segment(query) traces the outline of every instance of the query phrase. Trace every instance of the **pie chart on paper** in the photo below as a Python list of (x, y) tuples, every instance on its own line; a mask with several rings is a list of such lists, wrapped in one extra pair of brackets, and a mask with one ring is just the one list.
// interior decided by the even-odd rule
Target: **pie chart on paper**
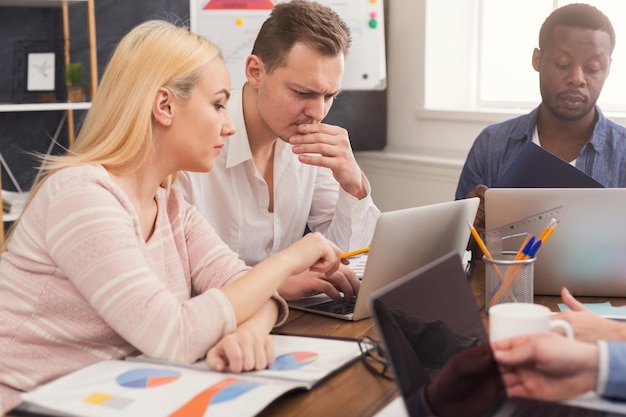
[(316, 352), (304, 352), (300, 351), (281, 355), (277, 357), (275, 362), (267, 369), (281, 371), (298, 369), (307, 365), (317, 360), (319, 356)]
[(175, 381), (180, 378), (181, 374), (179, 371), (167, 369), (138, 368), (122, 373), (116, 378), (116, 382), (121, 386), (129, 388), (151, 388), (167, 384)]

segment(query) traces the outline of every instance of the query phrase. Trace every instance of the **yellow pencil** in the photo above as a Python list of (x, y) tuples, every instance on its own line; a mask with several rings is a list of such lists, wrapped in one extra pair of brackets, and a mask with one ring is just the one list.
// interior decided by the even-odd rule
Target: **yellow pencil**
[(359, 249), (341, 254), (339, 258), (344, 259), (361, 254), (369, 252), (370, 248), (371, 247), (366, 247)]
[(557, 223), (547, 232), (542, 241), (542, 247), (549, 238), (550, 238), (554, 231), (558, 223)]
[(526, 238), (525, 239), (519, 249), (514, 258), (514, 260), (522, 260), (524, 257), (525, 256), (523, 252), (527, 244), (532, 236), (532, 234), (527, 234)]
[(542, 242), (545, 242), (546, 235), (551, 234), (551, 231), (557, 226), (558, 222), (558, 220), (554, 218), (552, 218), (549, 223), (544, 229), (537, 240), (542, 240)]
[[(474, 226), (468, 221), (467, 222), (469, 227), (472, 235), (476, 241), (483, 253), (487, 259), (493, 259), (493, 258), (480, 236)], [(500, 279), (501, 282), (505, 281), (505, 278), (500, 270), (495, 264), (491, 264), (494, 270)], [(514, 300), (513, 294), (511, 293), (512, 296)]]
[(467, 223), (470, 229), (472, 235), (476, 241), (486, 258), (491, 259), (493, 259), (491, 255), (480, 236), (474, 226), (468, 221), (467, 222)]

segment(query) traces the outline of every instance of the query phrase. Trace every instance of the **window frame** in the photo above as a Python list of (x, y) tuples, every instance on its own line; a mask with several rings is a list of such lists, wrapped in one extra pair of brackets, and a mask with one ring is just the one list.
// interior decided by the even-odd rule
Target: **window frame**
[[(528, 73), (529, 81), (525, 84), (527, 89), (534, 88), (534, 98), (488, 99), (482, 80), (486, 78), (483, 69), (486, 57), (495, 54), (486, 50), (481, 39), (489, 34), (484, 33), (486, 25), (484, 21), (486, 14), (485, 9), (492, 3), (502, 4), (500, 0), (426, 0), (425, 55), (424, 101), (423, 108), (418, 109), (418, 116), (433, 118), (433, 112), (444, 112), (465, 119), (468, 113), (483, 113), (487, 115), (481, 117), (490, 120), (507, 114), (523, 114), (537, 106), (540, 102), (538, 78), (531, 65), (532, 52), (538, 41), (539, 27), (547, 15), (545, 11), (537, 14), (544, 15), (533, 24), (523, 36), (530, 36), (534, 45), (521, 53), (524, 76)], [(614, 2), (614, 0), (587, 0), (588, 3), (595, 5), (609, 16), (615, 28), (617, 41), (610, 73), (598, 102), (604, 113), (617, 118), (626, 118), (626, 2)], [(576, 0), (536, 0), (532, 3), (525, 0), (517, 0), (525, 6), (530, 5), (550, 11)], [(444, 20), (461, 32), (456, 34), (448, 29), (446, 33), (455, 37), (457, 44), (447, 42), (444, 38)], [(450, 75), (451, 58), (441, 59), (445, 52), (437, 52), (438, 49), (449, 50), (451, 49), (449, 56), (458, 59), (456, 75)], [(605, 10), (610, 1), (615, 3), (613, 7), (624, 8), (624, 18), (620, 19)], [(464, 13), (465, 21), (457, 20), (450, 14), (449, 10), (458, 10), (455, 15)], [(619, 92), (607, 97), (606, 91), (614, 91), (619, 82)], [(624, 97), (623, 101), (615, 101), (615, 97)], [(459, 96), (449, 95), (450, 90)], [(625, 63), (621, 71), (621, 60)], [(516, 49), (511, 52), (520, 55)], [(461, 51), (465, 47), (470, 51)], [(448, 83), (451, 87), (446, 89)]]

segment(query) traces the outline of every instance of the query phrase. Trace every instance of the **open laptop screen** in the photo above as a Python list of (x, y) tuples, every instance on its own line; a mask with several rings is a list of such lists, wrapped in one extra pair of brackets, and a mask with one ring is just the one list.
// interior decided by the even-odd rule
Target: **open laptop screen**
[[(507, 231), (506, 235), (525, 233), (539, 234), (553, 217), (559, 221), (558, 226), (551, 238), (538, 254), (534, 267), (534, 293), (544, 295), (558, 295), (565, 285), (575, 296), (598, 296), (619, 297), (626, 296), (626, 264), (623, 260), (623, 255), (626, 251), (626, 223), (624, 219), (624, 208), (626, 204), (626, 188), (491, 188), (485, 192), (485, 206), (487, 246), (491, 252), (489, 235)], [(512, 246), (502, 246), (504, 250), (518, 250), (521, 241), (509, 240)]]
[(600, 411), (558, 403), (507, 397), (502, 378), (492, 353), (483, 323), (457, 253), (451, 253), (403, 277), (372, 295), (369, 306), (384, 347), (384, 354), (391, 366), (397, 386), (403, 397), (406, 408), (411, 417), (432, 416), (433, 410), (438, 417), (482, 417), (487, 416), (512, 417), (559, 415), (572, 417), (577, 416), (621, 416), (626, 414), (610, 414)]
[[(384, 345), (386, 357), (391, 364), (396, 382), (411, 417), (422, 416), (423, 407), (420, 387), (432, 381), (433, 385), (429, 391), (434, 398), (429, 398), (429, 402), (453, 408), (465, 417), (481, 416), (498, 406), (507, 397), (496, 365), (487, 342), (487, 336), (472, 294), (465, 277), (458, 254), (450, 254), (431, 264), (412, 273), (372, 296), (370, 307)], [(454, 415), (454, 410), (447, 410), (446, 415)]]

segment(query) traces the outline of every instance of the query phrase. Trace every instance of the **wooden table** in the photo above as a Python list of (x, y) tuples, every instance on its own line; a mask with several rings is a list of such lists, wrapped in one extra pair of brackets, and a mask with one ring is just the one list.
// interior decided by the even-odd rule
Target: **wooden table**
[[(259, 416), (266, 417), (274, 416), (285, 417), (316, 417), (373, 416), (398, 395), (392, 381), (374, 375), (367, 370), (361, 361), (358, 360), (320, 383), (310, 391), (294, 391), (277, 400), (263, 411)], [(291, 310), (287, 323), (277, 329), (277, 333), (300, 335), (327, 336), (357, 339), (366, 336), (378, 339), (374, 323), (370, 318), (355, 322), (330, 318), (320, 315)], [(484, 264), (478, 260), (471, 278), (470, 285), (485, 324), (485, 328), (488, 329), (487, 314), (485, 308), (485, 283)], [(558, 296), (535, 296), (534, 302), (548, 306), (553, 311), (558, 311), (557, 305), (562, 299)], [(578, 297), (579, 301), (587, 303), (611, 301), (615, 306), (626, 305), (626, 298)]]
[[(398, 395), (392, 382), (373, 375), (365, 368), (361, 361), (357, 361), (309, 391), (294, 392), (278, 400), (264, 411), (260, 416), (299, 416), (326, 417), (341, 416), (372, 416)], [(369, 319), (354, 322), (350, 322), (292, 310), (287, 324), (277, 330), (282, 333), (358, 338), (367, 335), (377, 338), (373, 321)], [(482, 261), (477, 261), (470, 284), (487, 330), (488, 328), (488, 318), (485, 307), (485, 282), (484, 265)], [(563, 302), (559, 296), (535, 296), (533, 302), (547, 306), (553, 311), (558, 311), (558, 303)], [(626, 298), (584, 297), (576, 297), (582, 303), (589, 303), (611, 301), (615, 306), (626, 305)]]
[[(319, 417), (372, 416), (392, 400), (397, 395), (392, 381), (374, 375), (368, 371), (360, 360), (358, 360), (319, 384), (310, 391), (296, 391), (288, 394), (275, 402), (264, 410), (260, 415), (264, 417), (275, 416)], [(342, 337), (358, 339), (366, 335), (377, 339), (374, 323), (370, 318), (354, 322), (331, 318), (320, 315), (291, 310), (288, 322), (276, 330), (280, 333), (303, 335), (309, 335)]]

